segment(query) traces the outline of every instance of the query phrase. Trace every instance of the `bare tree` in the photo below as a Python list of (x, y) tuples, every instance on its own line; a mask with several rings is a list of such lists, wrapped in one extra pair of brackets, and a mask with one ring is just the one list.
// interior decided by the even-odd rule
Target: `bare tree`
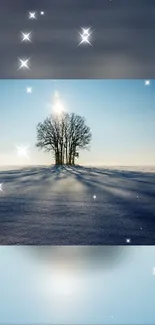
[(86, 149), (91, 140), (91, 135), (90, 128), (86, 126), (84, 118), (78, 115), (75, 115), (73, 112), (70, 117), (70, 129), (69, 136), (70, 140), (69, 153), (69, 160), (71, 164), (74, 164), (75, 162), (75, 158), (76, 150), (79, 149)]
[(65, 163), (70, 165), (75, 164), (75, 157), (77, 149), (83, 149), (87, 148), (91, 140), (91, 134), (90, 129), (85, 123), (85, 119), (82, 117), (73, 113), (72, 114), (64, 113), (60, 116), (52, 115), (43, 122), (37, 125), (37, 142), (36, 146), (39, 148), (49, 152), (51, 151), (55, 157), (55, 164), (63, 164)]

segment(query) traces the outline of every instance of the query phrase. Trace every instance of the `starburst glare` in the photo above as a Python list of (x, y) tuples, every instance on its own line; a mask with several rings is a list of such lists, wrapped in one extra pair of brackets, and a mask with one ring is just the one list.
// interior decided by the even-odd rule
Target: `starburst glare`
[(19, 157), (21, 157), (28, 158), (29, 156), (28, 157), (28, 152), (29, 146), (25, 146), (21, 145), (23, 146), (16, 146), (17, 150), (17, 153)]
[(22, 37), (23, 35), (22, 42), (24, 41), (28, 41), (31, 42), (30, 36), (31, 34), (31, 32), (27, 33), (22, 32)]
[(36, 19), (36, 12), (29, 12), (29, 19)]
[(40, 14), (43, 15), (44, 15), (44, 11), (41, 11)]
[(28, 63), (30, 59), (31, 58), (24, 60), (23, 60), (19, 58), (18, 58), (21, 64), (18, 70), (23, 69), (21, 68), (26, 68), (30, 70), (29, 65), (28, 67)]
[(80, 43), (77, 45), (79, 46), (83, 43), (87, 43), (92, 46), (92, 45), (89, 39), (92, 32), (90, 30), (90, 26), (89, 28), (85, 29), (87, 28), (82, 28), (83, 33), (80, 33), (79, 31), (79, 33), (81, 37), (82, 38)]
[(145, 80), (145, 86), (149, 86), (150, 84), (150, 80)]
[(32, 93), (32, 87), (27, 87), (27, 93)]
[(126, 238), (126, 243), (130, 243), (131, 241), (132, 240), (128, 238), (127, 240)]
[(83, 35), (91, 35), (89, 33), (90, 27), (86, 29), (84, 28), (82, 28), (83, 32)]

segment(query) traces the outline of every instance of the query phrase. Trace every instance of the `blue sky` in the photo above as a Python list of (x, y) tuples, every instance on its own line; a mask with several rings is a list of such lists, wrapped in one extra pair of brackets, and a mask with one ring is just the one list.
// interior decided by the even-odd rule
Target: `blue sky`
[[(52, 106), (55, 90), (59, 93), (60, 99), (67, 111), (79, 114), (86, 118), (86, 122), (91, 129), (92, 133), (91, 151), (80, 151), (79, 164), (90, 165), (133, 165), (155, 165), (155, 111), (154, 107), (155, 97), (155, 80), (151, 80), (151, 84), (145, 87), (145, 80), (58, 80), (0, 80), (0, 117), (1, 123), (0, 136), (3, 140), (0, 144), (0, 165), (41, 164), (49, 164), (53, 163), (52, 155), (39, 151), (35, 148), (36, 138), (36, 125), (41, 122), (54, 111)], [(28, 153), (30, 159), (17, 157), (17, 146), (29, 146)], [(32, 86), (32, 93), (28, 94), (25, 89)]]
[[(101, 263), (105, 255), (100, 250), (100, 261), (90, 255), (86, 252), (84, 247), (61, 247), (63, 257), (52, 250), (47, 256), (39, 254), (40, 247), (35, 248), (38, 253), (34, 255), (32, 247), (1, 247), (0, 248), (1, 261), (0, 276), (0, 324), (70, 324), (120, 324), (125, 325), (148, 324), (155, 324), (155, 312), (154, 308), (155, 286), (155, 276), (152, 271), (155, 266), (155, 247), (152, 246), (122, 247), (123, 254), (118, 255), (114, 262), (107, 267)], [(54, 278), (54, 267), (56, 270), (56, 275), (60, 273), (63, 277), (66, 271), (66, 278)], [(68, 293), (64, 292), (64, 279), (67, 280), (67, 288), (71, 289)], [(66, 254), (67, 250), (72, 250), (72, 255)], [(94, 263), (95, 267), (91, 272), (90, 264), (92, 267)], [(86, 262), (83, 261), (87, 255)]]

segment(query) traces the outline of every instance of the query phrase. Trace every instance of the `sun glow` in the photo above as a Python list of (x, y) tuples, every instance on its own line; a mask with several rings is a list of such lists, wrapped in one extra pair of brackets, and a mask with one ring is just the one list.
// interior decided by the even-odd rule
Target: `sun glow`
[(80, 296), (80, 292), (83, 291), (84, 286), (81, 281), (82, 281), (79, 270), (78, 271), (71, 267), (70, 269), (68, 262), (67, 265), (60, 263), (57, 259), (56, 263), (52, 264), (52, 265), (49, 263), (43, 266), (42, 279), (41, 284), (42, 282), (42, 286), (45, 296), (49, 299), (55, 302), (55, 309), (57, 307), (56, 306), (60, 306), (59, 303), (62, 303), (62, 305), (71, 303), (73, 301), (78, 300)]
[(29, 157), (28, 152), (29, 146), (18, 146), (16, 145), (18, 157), (30, 158)]
[(61, 103), (58, 99), (54, 105), (53, 104), (53, 109), (55, 113), (60, 114), (64, 111), (64, 107), (62, 103)]
[(61, 100), (60, 99), (59, 93), (56, 91), (55, 91), (54, 95), (54, 99), (53, 108), (52, 106), (54, 113), (55, 113), (59, 115), (61, 115), (65, 110), (64, 106)]
[(53, 281), (53, 292), (55, 295), (62, 296), (69, 296), (74, 294), (77, 288), (76, 287), (76, 280), (72, 275), (68, 273), (68, 274), (64, 272), (54, 272), (53, 277), (52, 275)]
[(77, 280), (76, 276), (72, 274), (73, 273), (66, 270), (53, 269), (51, 270), (49, 269), (47, 273), (46, 271), (46, 276), (47, 284), (46, 289), (51, 295), (60, 299), (62, 298), (66, 299), (68, 296), (68, 298), (74, 296), (76, 293), (78, 289)]
[[(38, 259), (38, 273), (37, 280), (38, 294), (42, 296), (44, 302), (47, 309), (47, 313), (57, 321), (54, 323), (62, 323), (62, 317), (64, 322), (65, 316), (67, 320), (67, 315), (73, 315), (77, 310), (77, 306), (82, 306), (79, 308), (83, 308), (83, 304), (89, 296), (88, 292), (89, 286), (89, 278), (86, 271), (85, 266), (85, 262), (81, 258), (78, 251), (76, 255), (76, 248), (73, 250), (68, 248), (63, 250), (56, 247), (57, 248), (52, 249), (46, 248), (42, 252)], [(43, 259), (41, 257), (42, 255)]]

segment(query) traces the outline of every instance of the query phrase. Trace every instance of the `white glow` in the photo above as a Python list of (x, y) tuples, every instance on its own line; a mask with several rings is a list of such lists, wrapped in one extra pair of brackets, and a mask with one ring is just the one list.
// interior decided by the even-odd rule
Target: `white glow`
[(32, 93), (32, 87), (27, 87), (27, 93)]
[(27, 33), (23, 33), (22, 31), (22, 37), (23, 35), (22, 42), (25, 41), (30, 41), (31, 43), (30, 34), (31, 36), (31, 32)]
[(64, 108), (61, 102), (59, 100), (53, 105), (53, 109), (55, 113), (60, 114), (64, 111)]
[(2, 187), (3, 183), (0, 183), (0, 191), (3, 191)]
[(53, 308), (59, 308), (63, 309), (64, 307), (68, 309), (67, 305), (71, 303), (74, 301), (79, 299), (79, 292), (83, 292), (83, 286), (80, 285), (82, 281), (79, 281), (79, 272), (67, 269), (62, 266), (56, 266), (52, 265), (50, 266), (44, 265), (44, 272), (42, 273), (43, 277), (41, 281), (43, 291), (47, 299), (50, 300), (52, 299), (53, 303), (54, 303)]
[(28, 154), (28, 150), (29, 146), (16, 146), (17, 150), (17, 153), (19, 157), (29, 158)]
[(58, 114), (58, 115), (65, 111), (64, 105), (63, 105), (61, 100), (60, 102), (60, 97), (58, 91), (55, 91), (54, 96), (54, 100), (53, 109), (54, 113)]
[(36, 19), (36, 13), (34, 12), (29, 12), (29, 19)]
[(90, 46), (91, 44), (88, 38), (89, 38), (89, 35), (84, 35), (80, 34), (80, 35), (82, 39), (80, 43), (78, 44), (81, 45), (83, 43), (88, 43)]
[(70, 274), (68, 272), (68, 274), (62, 271), (57, 272), (55, 271), (52, 277), (53, 283), (52, 288), (53, 286), (53, 293), (56, 295), (66, 296), (74, 294), (77, 288), (76, 285), (76, 281), (74, 277)]
[(84, 28), (82, 28), (83, 32), (83, 35), (90, 35), (89, 31), (90, 29), (90, 27), (86, 29)]
[[(90, 264), (87, 257), (81, 248), (75, 246), (65, 247), (58, 246), (52, 247), (47, 247), (38, 258), (38, 270), (37, 274), (38, 290), (38, 294), (42, 297), (47, 310), (47, 314), (53, 315), (53, 318), (57, 319), (57, 324), (63, 323), (67, 324), (67, 315), (70, 316), (77, 312), (77, 308), (82, 311), (83, 307), (85, 303), (89, 298), (91, 291), (89, 291), (91, 280), (89, 272), (87, 272), (87, 268), (90, 267)], [(53, 324), (55, 323), (53, 319)]]
[(90, 28), (89, 26), (89, 28), (85, 29), (87, 28), (82, 28), (83, 33), (81, 33), (83, 34), (79, 33), (81, 37), (82, 38), (80, 44), (79, 42), (78, 46), (82, 44), (83, 43), (87, 43), (92, 46), (92, 44), (90, 42), (89, 38), (92, 32), (89, 32)]
[(44, 11), (41, 11), (40, 14), (43, 15), (44, 15)]
[(30, 69), (28, 65), (28, 63), (29, 59), (23, 60), (19, 58), (18, 58), (21, 64), (18, 70), (22, 68), (25, 68)]
[(145, 80), (145, 85), (147, 85), (145, 86), (150, 85), (150, 80)]

